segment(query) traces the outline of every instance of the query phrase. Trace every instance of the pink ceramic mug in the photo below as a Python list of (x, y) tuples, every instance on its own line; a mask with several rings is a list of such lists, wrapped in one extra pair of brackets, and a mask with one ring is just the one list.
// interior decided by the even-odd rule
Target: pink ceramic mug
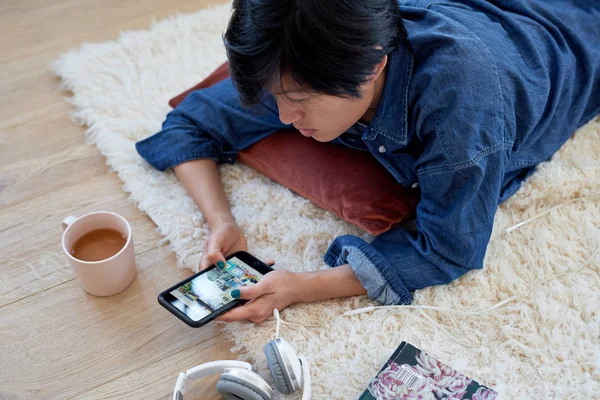
[[(80, 217), (68, 216), (62, 222), (63, 231), (62, 240), (62, 248), (76, 274), (78, 280), (85, 291), (95, 296), (110, 296), (120, 293), (130, 285), (135, 277), (136, 271), (134, 246), (131, 227), (127, 220), (118, 214), (107, 211), (100, 211), (87, 214)], [(98, 261), (83, 261), (73, 257), (71, 251), (76, 241), (88, 232), (98, 229), (114, 229), (120, 232), (127, 240), (125, 246), (116, 254), (109, 258)]]

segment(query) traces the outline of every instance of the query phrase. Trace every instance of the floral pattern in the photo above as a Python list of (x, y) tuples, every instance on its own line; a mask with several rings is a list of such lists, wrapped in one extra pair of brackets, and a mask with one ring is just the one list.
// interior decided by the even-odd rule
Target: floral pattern
[[(482, 385), (450, 367), (442, 363), (408, 343), (403, 342), (396, 351), (392, 357), (376, 377), (372, 380), (367, 389), (360, 398), (360, 400), (497, 400), (496, 392)], [(412, 388), (399, 378), (406, 377), (410, 372), (423, 378)]]
[(477, 391), (477, 392), (473, 394), (472, 400), (496, 400), (497, 398), (497, 393), (489, 389), (484, 387), (480, 387)]
[(472, 380), (461, 373), (440, 362), (422, 351), (416, 358), (418, 364), (416, 368), (421, 374), (428, 377), (433, 383), (432, 387), (439, 398), (445, 398), (450, 394), (452, 399), (462, 399), (465, 394), (468, 387)]
[[(375, 379), (369, 385), (368, 390), (375, 399), (380, 400), (435, 400), (428, 383), (428, 379), (422, 379), (419, 386), (415, 388), (408, 388), (398, 377), (400, 370), (400, 365), (392, 361), (385, 370), (381, 371)], [(414, 367), (409, 368), (416, 373), (418, 373)]]

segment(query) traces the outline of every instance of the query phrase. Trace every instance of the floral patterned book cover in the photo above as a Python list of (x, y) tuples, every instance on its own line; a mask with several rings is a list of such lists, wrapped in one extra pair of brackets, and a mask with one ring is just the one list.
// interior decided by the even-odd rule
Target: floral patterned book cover
[(370, 383), (364, 393), (360, 396), (359, 400), (439, 400), (443, 399), (450, 400), (497, 400), (497, 393), (491, 389), (440, 362), (426, 353), (406, 342), (402, 342), (384, 366)]

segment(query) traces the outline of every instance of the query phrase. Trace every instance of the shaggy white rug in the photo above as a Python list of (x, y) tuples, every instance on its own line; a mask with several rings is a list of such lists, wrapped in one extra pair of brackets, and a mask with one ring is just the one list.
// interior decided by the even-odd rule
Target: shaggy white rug
[[(600, 200), (596, 197), (573, 201), (506, 235), (505, 228), (574, 198), (593, 194), (600, 189), (600, 122), (597, 118), (579, 131), (550, 162), (544, 164), (499, 211), (483, 271), (472, 272), (449, 285), (417, 291), (414, 304), (441, 306), (465, 311), (486, 309), (501, 301), (526, 292), (531, 297), (520, 298), (483, 315), (465, 316), (429, 310), (408, 309), (381, 310), (349, 317), (338, 317), (347, 310), (372, 304), (366, 297), (292, 306), (281, 313), (284, 320), (304, 324), (321, 324), (320, 328), (283, 325), (281, 333), (311, 362), (314, 399), (349, 399), (357, 397), (403, 339), (470, 376), (498, 390), (504, 399), (597, 398), (600, 391), (600, 286), (598, 257), (579, 271), (555, 278), (532, 291), (534, 285), (559, 273), (578, 269), (600, 244)], [(196, 268), (207, 229), (203, 217), (174, 174), (155, 171), (137, 155), (133, 143), (159, 130), (170, 98), (204, 78), (225, 59), (221, 36), (229, 15), (229, 5), (221, 5), (189, 15), (177, 15), (153, 25), (149, 30), (122, 33), (116, 41), (97, 44), (86, 44), (63, 55), (52, 67), (73, 95), (69, 100), (75, 107), (74, 121), (87, 126), (87, 138), (105, 155), (109, 166), (118, 172), (132, 201), (153, 219), (165, 238), (160, 244), (169, 242), (182, 267)], [(321, 258), (331, 241), (340, 234), (355, 234), (369, 240), (369, 236), (243, 165), (221, 167), (222, 177), (237, 221), (249, 238), (249, 251), (264, 259), (275, 257), (278, 267), (296, 271), (326, 268)], [(274, 319), (259, 325), (240, 323), (223, 325), (236, 344), (240, 357), (254, 362), (262, 376), (272, 383), (263, 354), (263, 345), (274, 336)], [(492, 343), (502, 331), (500, 343)]]

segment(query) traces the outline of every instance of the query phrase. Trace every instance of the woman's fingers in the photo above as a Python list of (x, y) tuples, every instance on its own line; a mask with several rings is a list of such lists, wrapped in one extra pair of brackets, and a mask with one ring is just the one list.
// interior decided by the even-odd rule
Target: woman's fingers
[[(220, 250), (216, 250), (211, 252), (207, 255), (208, 265), (216, 265), (220, 268), (224, 267), (226, 263), (225, 257), (224, 256)], [(222, 265), (218, 263), (220, 263), (221, 261)]]
[(224, 267), (225, 258), (222, 252), (223, 242), (222, 237), (217, 234), (216, 236), (211, 234), (207, 239), (204, 244), (203, 252), (201, 261), (200, 270), (205, 269), (214, 264), (218, 264), (222, 260)]
[(272, 315), (272, 311), (269, 311), (257, 306), (253, 301), (243, 306), (237, 307), (229, 311), (216, 319), (216, 320), (224, 322), (232, 322), (249, 320), (255, 323), (260, 323), (266, 320)]
[(253, 315), (253, 311), (248, 309), (247, 306), (241, 306), (231, 310), (215, 319), (218, 321), (225, 322), (233, 322), (238, 321), (247, 320), (249, 316)]
[(249, 286), (242, 286), (238, 287), (231, 292), (232, 297), (247, 300), (251, 300), (259, 297), (264, 295), (273, 293), (268, 283), (259, 281), (257, 284)]
[[(217, 265), (217, 267), (222, 268), (225, 266), (226, 262), (224, 255), (219, 251), (214, 252), (209, 254), (204, 253), (199, 266), (199, 270), (201, 271), (213, 265)], [(222, 262), (222, 264), (219, 263)]]
[(274, 293), (274, 289), (269, 280), (260, 280), (257, 284), (249, 286), (241, 286), (234, 289), (231, 293), (232, 297), (237, 299), (254, 300), (242, 306), (235, 308), (218, 318), (219, 321), (232, 322), (236, 321), (249, 320), (256, 323), (264, 322), (272, 313), (272, 309), (270, 309), (268, 297)]
[(266, 261), (266, 264), (269, 266), (273, 266), (275, 264), (275, 260), (274, 259), (270, 259)]

